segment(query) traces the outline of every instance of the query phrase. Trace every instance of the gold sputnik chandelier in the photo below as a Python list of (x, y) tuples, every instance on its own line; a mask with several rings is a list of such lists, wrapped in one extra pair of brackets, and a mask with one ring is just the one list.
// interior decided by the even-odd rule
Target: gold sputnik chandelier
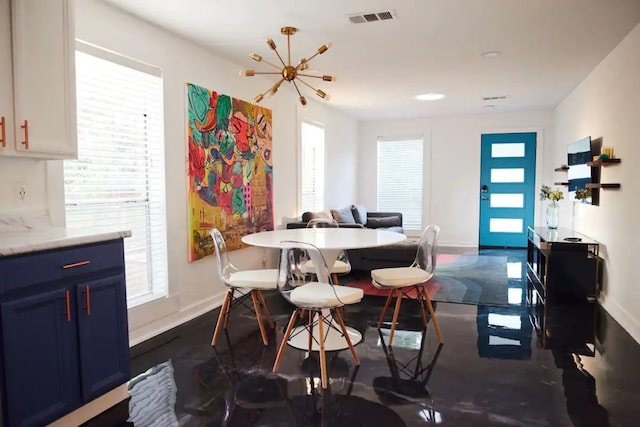
[(335, 81), (335, 77), (328, 75), (319, 75), (303, 74), (303, 72), (309, 68), (309, 62), (318, 55), (322, 54), (329, 49), (330, 43), (323, 45), (309, 58), (302, 58), (296, 66), (292, 65), (291, 60), (290, 37), (296, 33), (296, 27), (281, 27), (281, 33), (287, 36), (287, 62), (285, 62), (279, 53), (275, 43), (271, 38), (266, 38), (267, 45), (274, 51), (281, 63), (282, 67), (264, 60), (260, 55), (253, 53), (249, 56), (257, 62), (262, 62), (280, 71), (257, 71), (250, 69), (240, 71), (240, 75), (250, 77), (260, 74), (271, 75), (281, 75), (281, 79), (266, 91), (260, 94), (254, 98), (254, 103), (258, 103), (263, 100), (265, 96), (272, 96), (277, 92), (281, 84), (285, 81), (292, 83), (298, 93), (300, 102), (304, 107), (307, 103), (307, 99), (301, 93), (296, 81), (298, 81), (314, 91), (316, 95), (323, 99), (328, 100), (329, 96), (326, 92), (315, 88), (300, 77), (317, 78), (326, 81)]

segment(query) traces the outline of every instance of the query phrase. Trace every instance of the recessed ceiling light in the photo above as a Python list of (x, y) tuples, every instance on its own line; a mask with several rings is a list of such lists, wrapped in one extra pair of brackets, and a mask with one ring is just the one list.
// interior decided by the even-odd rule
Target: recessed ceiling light
[(502, 55), (502, 52), (498, 51), (486, 51), (488, 52), (483, 52), (481, 55), (482, 57), (491, 58), (497, 57)]
[(491, 104), (488, 104), (481, 107), (484, 109), (491, 109), (495, 108), (495, 105)]
[(426, 94), (422, 94), (415, 96), (415, 99), (423, 101), (431, 101), (440, 100), (446, 97), (446, 95), (438, 93), (424, 93)]

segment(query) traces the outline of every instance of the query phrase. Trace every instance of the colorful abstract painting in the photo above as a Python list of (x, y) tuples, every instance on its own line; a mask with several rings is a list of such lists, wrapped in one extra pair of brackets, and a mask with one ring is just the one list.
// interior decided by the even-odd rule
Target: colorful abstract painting
[(188, 178), (189, 262), (193, 261), (214, 253), (209, 230), (217, 227), (222, 233), (230, 251), (244, 246), (240, 239), (245, 235), (264, 230), (273, 230), (272, 141), (272, 113), (269, 109), (218, 93), (187, 82)]

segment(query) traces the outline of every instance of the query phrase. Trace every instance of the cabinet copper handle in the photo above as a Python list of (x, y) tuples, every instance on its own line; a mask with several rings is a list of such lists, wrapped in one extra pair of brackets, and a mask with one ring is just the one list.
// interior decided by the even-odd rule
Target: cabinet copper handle
[(4, 149), (6, 146), (6, 119), (3, 115), (0, 119), (0, 143)]
[(66, 292), (65, 290), (66, 302), (66, 312), (67, 322), (71, 322), (70, 300), (70, 293), (68, 289)]
[(86, 307), (87, 315), (91, 315), (90, 298), (90, 289), (88, 284), (87, 286), (85, 286)]
[(23, 125), (21, 125), (21, 128), (24, 129), (24, 141), (22, 141), (22, 143), (27, 151), (29, 148), (29, 133), (28, 120), (25, 119)]
[(84, 261), (70, 264), (64, 265), (61, 267), (64, 269), (68, 269), (86, 265), (90, 264), (90, 261), (88, 260), (86, 261)]

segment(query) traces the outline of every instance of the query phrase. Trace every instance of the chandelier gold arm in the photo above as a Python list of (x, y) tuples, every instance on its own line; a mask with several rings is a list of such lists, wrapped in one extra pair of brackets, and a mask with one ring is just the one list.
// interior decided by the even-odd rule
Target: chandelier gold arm
[(268, 38), (267, 41), (267, 43), (269, 46), (275, 53), (282, 64), (282, 65), (286, 67), (287, 66), (285, 62), (283, 60), (277, 49), (277, 47), (274, 41), (270, 38)]
[(300, 78), (298, 78), (298, 82), (299, 81), (309, 88), (315, 92), (318, 97), (329, 100), (329, 95), (325, 92), (319, 89), (317, 89), (312, 86)]
[(257, 54), (254, 53), (250, 55), (251, 58), (258, 62), (263, 62), (270, 66), (279, 70), (280, 70), (280, 67), (268, 61), (263, 59), (263, 57)]
[(299, 99), (302, 105), (305, 106), (307, 105), (307, 102), (305, 97), (303, 96), (302, 95), (295, 81), (295, 80), (290, 81), (293, 83), (295, 88), (299, 95)]
[(336, 80), (335, 76), (324, 75), (320, 76), (316, 75), (300, 74), (298, 72), (297, 76), (300, 76), (314, 78), (322, 79), (324, 81), (334, 81)]

